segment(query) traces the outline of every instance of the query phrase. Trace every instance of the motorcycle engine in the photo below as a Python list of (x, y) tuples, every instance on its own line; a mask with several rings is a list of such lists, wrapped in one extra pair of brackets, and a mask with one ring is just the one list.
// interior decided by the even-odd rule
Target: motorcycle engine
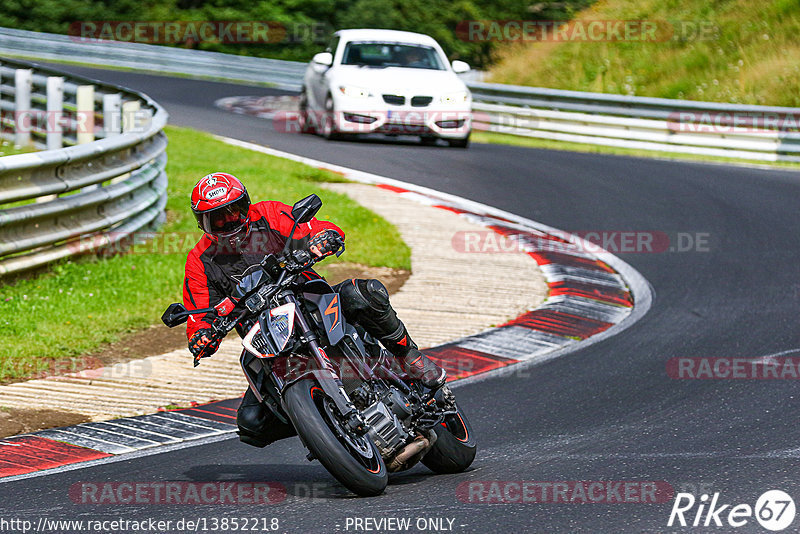
[(408, 408), (408, 400), (398, 391), (393, 389), (362, 412), (370, 427), (369, 435), (379, 448), (382, 456), (389, 457), (395, 454), (407, 442), (409, 435), (401, 421), (410, 416), (411, 412)]

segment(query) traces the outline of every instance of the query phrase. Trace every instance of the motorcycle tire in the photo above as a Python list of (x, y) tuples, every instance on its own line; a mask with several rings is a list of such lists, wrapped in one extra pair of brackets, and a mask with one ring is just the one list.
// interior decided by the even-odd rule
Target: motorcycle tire
[(332, 401), (317, 383), (302, 380), (288, 387), (283, 396), (286, 411), (303, 442), (312, 454), (340, 483), (359, 496), (373, 496), (381, 494), (388, 484), (388, 473), (383, 460), (376, 446), (366, 435), (359, 437), (347, 433), (343, 423), (338, 420), (333, 413)]
[(443, 423), (433, 428), (438, 438), (433, 446), (422, 459), (422, 463), (437, 474), (449, 474), (463, 472), (471, 465), (476, 455), (477, 447), (473, 431), (467, 418), (459, 409), (456, 415), (448, 416)]

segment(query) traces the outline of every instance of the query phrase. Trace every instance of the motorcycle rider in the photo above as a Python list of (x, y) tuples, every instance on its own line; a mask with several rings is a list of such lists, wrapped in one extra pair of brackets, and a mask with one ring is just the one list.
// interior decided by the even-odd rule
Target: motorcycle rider
[[(191, 209), (204, 235), (187, 256), (183, 289), (183, 304), (189, 309), (211, 307), (229, 297), (242, 277), (258, 266), (266, 254), (281, 252), (292, 228), (291, 207), (276, 200), (252, 203), (245, 187), (233, 174), (214, 172), (200, 179), (194, 187), (191, 196)], [(340, 296), (342, 313), (349, 322), (358, 324), (393, 354), (409, 377), (429, 389), (434, 390), (445, 384), (446, 372), (420, 352), (390, 303), (385, 285), (374, 279), (348, 279), (333, 287)], [(274, 441), (295, 434), (291, 425), (283, 423), (260, 402), (249, 387), (236, 414), (240, 440), (251, 445), (262, 447)], [(336, 224), (315, 219), (306, 224), (299, 225), (292, 237), (295, 250), (304, 248), (318, 258), (335, 253), (344, 239), (344, 233)], [(217, 349), (220, 341), (213, 339), (211, 325), (215, 315), (207, 314), (202, 316), (190, 316), (187, 325), (188, 346), (195, 358), (212, 355)], [(310, 269), (302, 274), (309, 279), (321, 277)]]

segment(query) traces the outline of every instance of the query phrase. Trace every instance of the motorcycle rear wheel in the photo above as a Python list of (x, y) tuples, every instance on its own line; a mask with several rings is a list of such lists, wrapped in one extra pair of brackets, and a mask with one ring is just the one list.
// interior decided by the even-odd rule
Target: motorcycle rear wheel
[(383, 460), (374, 443), (366, 436), (356, 436), (336, 417), (333, 402), (316, 382), (302, 380), (288, 387), (283, 396), (287, 412), (300, 437), (309, 450), (338, 481), (350, 490), (360, 496), (373, 496), (381, 494), (388, 484), (388, 474)]
[(449, 474), (462, 472), (471, 465), (476, 455), (477, 447), (475, 437), (469, 422), (465, 415), (458, 408), (458, 414), (446, 417), (444, 422), (433, 427), (438, 438), (432, 448), (426, 453), (421, 462), (434, 472), (440, 474)]

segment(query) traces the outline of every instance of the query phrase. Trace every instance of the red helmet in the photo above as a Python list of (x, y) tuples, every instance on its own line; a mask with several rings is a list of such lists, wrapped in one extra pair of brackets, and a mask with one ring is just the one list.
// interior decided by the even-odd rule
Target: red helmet
[(244, 185), (234, 176), (228, 173), (216, 172), (205, 176), (194, 186), (191, 197), (191, 207), (199, 226), (214, 242), (221, 238), (233, 238), (242, 232), (245, 237), (250, 228), (249, 212), (250, 198)]

